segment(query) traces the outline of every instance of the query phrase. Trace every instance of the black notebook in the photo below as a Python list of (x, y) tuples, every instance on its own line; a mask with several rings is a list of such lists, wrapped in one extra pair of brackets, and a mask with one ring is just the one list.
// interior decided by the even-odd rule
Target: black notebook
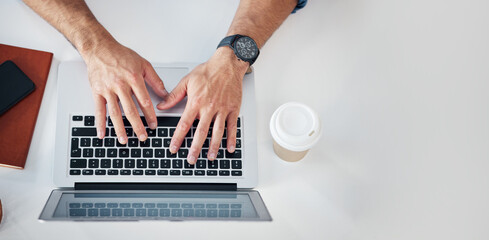
[(8, 60), (0, 65), (0, 115), (1, 115), (29, 94), (35, 89), (35, 85), (17, 66), (14, 62)]

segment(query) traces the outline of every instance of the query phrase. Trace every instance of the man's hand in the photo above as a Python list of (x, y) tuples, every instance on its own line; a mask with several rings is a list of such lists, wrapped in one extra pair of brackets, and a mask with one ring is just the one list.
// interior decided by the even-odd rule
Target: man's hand
[(192, 126), (195, 119), (199, 119), (199, 121), (187, 159), (190, 164), (195, 164), (200, 153), (203, 144), (206, 139), (210, 126), (213, 125), (212, 136), (207, 157), (210, 160), (215, 160), (225, 128), (225, 123), (227, 123), (227, 150), (234, 153), (236, 142), (237, 120), (241, 104), (242, 92), (242, 79), (249, 65), (248, 63), (238, 60), (233, 51), (227, 47), (220, 47), (208, 61), (198, 66), (180, 81), (173, 91), (168, 95), (162, 103), (158, 104), (157, 108), (161, 110), (168, 109), (174, 106), (187, 95), (188, 97), (187, 104), (175, 131), (170, 146), (170, 152), (176, 153), (184, 140), (185, 136)]
[(145, 85), (145, 81), (152, 87), (156, 94), (163, 98), (168, 95), (163, 83), (154, 70), (150, 63), (131, 50), (114, 41), (95, 47), (88, 53), (82, 53), (87, 65), (90, 83), (92, 88), (96, 111), (95, 115), (97, 130), (97, 136), (102, 139), (105, 134), (105, 127), (106, 105), (120, 143), (124, 145), (127, 141), (127, 137), (119, 104), (120, 102), (126, 116), (139, 140), (143, 141), (147, 139), (147, 133), (139, 115), (138, 110), (132, 97), (134, 94), (140, 107), (144, 114), (149, 127), (153, 129), (157, 128), (157, 122), (155, 112), (149, 95)]

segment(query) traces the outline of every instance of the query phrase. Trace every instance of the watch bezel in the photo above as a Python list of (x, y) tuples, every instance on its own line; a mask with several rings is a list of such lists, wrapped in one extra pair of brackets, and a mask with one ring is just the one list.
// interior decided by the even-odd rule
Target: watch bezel
[[(235, 40), (232, 45), (233, 49), (235, 53), (238, 58), (248, 62), (253, 62), (255, 61), (259, 54), (259, 49), (256, 43), (252, 38), (247, 36), (239, 35)], [(253, 44), (256, 51), (256, 55), (250, 58), (244, 57), (238, 50), (238, 46), (235, 44), (241, 39), (250, 39)]]

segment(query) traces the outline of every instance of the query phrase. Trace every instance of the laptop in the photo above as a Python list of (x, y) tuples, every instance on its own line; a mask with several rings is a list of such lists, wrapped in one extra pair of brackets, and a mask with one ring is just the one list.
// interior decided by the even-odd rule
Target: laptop
[[(245, 74), (243, 81), (243, 93), (241, 110), (239, 115), (236, 151), (230, 154), (226, 149), (226, 141), (222, 141), (216, 160), (210, 162), (206, 157), (211, 134), (211, 129), (195, 166), (188, 164), (186, 159), (191, 143), (196, 124), (190, 130), (178, 153), (172, 155), (169, 151), (169, 143), (186, 103), (186, 98), (170, 110), (160, 111), (155, 106), (162, 100), (148, 87), (149, 94), (155, 107), (158, 123), (157, 129), (152, 130), (147, 127), (148, 139), (142, 143), (137, 139), (127, 119), (123, 118), (128, 136), (128, 143), (124, 145), (119, 144), (109, 116), (106, 121), (106, 137), (101, 140), (96, 137), (94, 114), (94, 105), (88, 79), (86, 65), (82, 62), (64, 62), (59, 65), (57, 88), (58, 98), (54, 165), (53, 170), (54, 182), (58, 189), (53, 190), (39, 218), (43, 221), (128, 221), (151, 220), (223, 220), (246, 221), (271, 221), (271, 217), (258, 192), (251, 189), (257, 186), (258, 171), (257, 166), (256, 118), (253, 73)], [(168, 91), (172, 90), (184, 76), (190, 72), (197, 64), (193, 63), (176, 63), (172, 64), (153, 64), (154, 69), (163, 81)], [(140, 109), (138, 109), (144, 124), (147, 124)]]

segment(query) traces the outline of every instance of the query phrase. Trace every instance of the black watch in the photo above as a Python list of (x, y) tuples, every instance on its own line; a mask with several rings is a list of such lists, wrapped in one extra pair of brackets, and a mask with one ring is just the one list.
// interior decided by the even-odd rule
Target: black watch
[(255, 41), (251, 38), (247, 36), (239, 35), (231, 35), (233, 36), (228, 36), (223, 39), (219, 44), (217, 48), (224, 46), (229, 46), (234, 52), (237, 57), (241, 60), (247, 62), (251, 65), (255, 62), (259, 54), (259, 50)]

